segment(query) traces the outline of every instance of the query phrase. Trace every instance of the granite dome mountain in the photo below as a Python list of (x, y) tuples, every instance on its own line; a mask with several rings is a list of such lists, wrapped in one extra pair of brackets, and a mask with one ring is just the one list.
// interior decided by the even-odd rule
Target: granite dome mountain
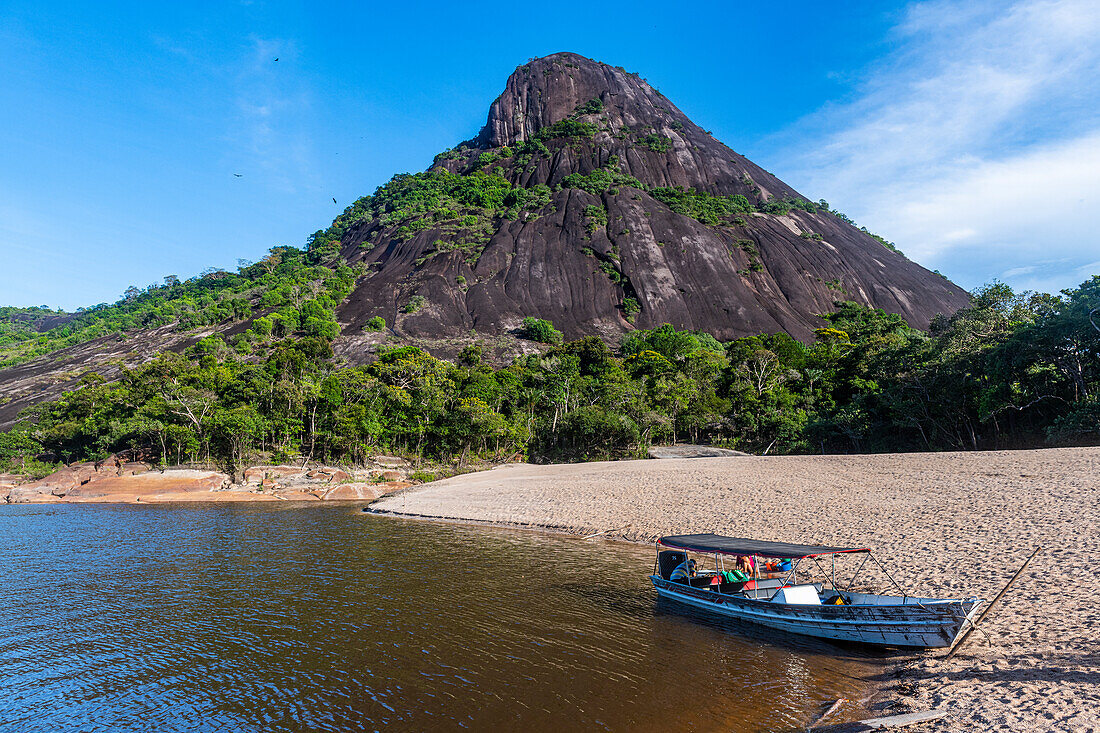
[(504, 92), (491, 104), (486, 125), (476, 137), (438, 156), (426, 173), (400, 176), (346, 210), (327, 231), (315, 233), (310, 245), (313, 252), (367, 265), (367, 274), (337, 311), (346, 333), (355, 334), (373, 317), (382, 316), (399, 337), (439, 337), (510, 332), (528, 315), (550, 320), (569, 337), (592, 335), (614, 337), (632, 328), (652, 328), (664, 323), (710, 332), (721, 339), (781, 330), (806, 340), (837, 300), (849, 300), (902, 315), (914, 327), (925, 328), (936, 314), (953, 312), (967, 303), (966, 292), (911, 261), (885, 243), (808, 198), (711, 136), (638, 75), (570, 53), (560, 53), (524, 63), (509, 77)]
[(816, 204), (695, 125), (670, 101), (635, 74), (567, 52), (526, 62), (510, 76), (479, 135), (438, 155), (428, 171), (399, 175), (349, 207), (328, 228), (309, 236), (306, 249), (276, 246), (264, 260), (232, 272), (212, 271), (184, 281), (170, 275), (163, 286), (131, 287), (121, 301), (63, 314), (44, 308), (0, 308), (0, 426), (10, 424), (25, 407), (60, 396), (92, 371), (108, 381), (166, 351), (183, 352), (210, 336), (246, 359), (256, 359), (280, 339), (318, 336), (331, 346), (340, 365), (368, 364), (383, 346), (411, 344), (448, 358), (474, 340), (484, 344), (486, 360), (500, 365), (539, 346), (517, 336), (526, 316), (549, 320), (570, 339), (594, 334), (615, 345), (625, 332), (668, 324), (710, 333), (723, 341), (746, 335), (786, 332), (808, 343), (838, 301), (851, 301), (901, 315), (913, 327), (926, 328), (937, 313), (952, 313), (968, 303), (968, 294), (821, 204)]

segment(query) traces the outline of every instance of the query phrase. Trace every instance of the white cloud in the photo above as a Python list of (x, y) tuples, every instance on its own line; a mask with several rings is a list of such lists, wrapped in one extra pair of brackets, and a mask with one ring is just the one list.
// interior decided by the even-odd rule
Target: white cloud
[(798, 127), (822, 142), (810, 153), (793, 154), (787, 164), (799, 189), (822, 196), (863, 224), (896, 242), (907, 254), (929, 267), (938, 268), (968, 288), (999, 277), (1019, 287), (1070, 287), (1081, 280), (1081, 268), (1094, 261), (1100, 246), (1092, 219), (1100, 210), (1100, 46), (1100, 4), (1092, 0), (1031, 0), (1008, 5), (939, 1), (911, 5), (895, 30), (896, 50), (872, 70), (854, 103), (820, 111)]
[(1092, 215), (1100, 210), (1100, 130), (1087, 136), (1047, 146), (1030, 148), (1019, 154), (999, 160), (982, 160), (954, 172), (949, 179), (913, 183), (899, 182), (891, 190), (873, 196), (890, 211), (882, 214), (898, 237), (913, 243), (910, 248), (914, 258), (933, 260), (948, 256), (956, 246), (986, 246), (991, 254), (1016, 253), (1031, 257), (1067, 256), (1080, 255), (1093, 259), (1100, 248)]

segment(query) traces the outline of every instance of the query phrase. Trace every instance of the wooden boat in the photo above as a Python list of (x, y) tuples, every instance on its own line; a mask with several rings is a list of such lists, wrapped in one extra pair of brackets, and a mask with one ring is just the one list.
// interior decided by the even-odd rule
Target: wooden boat
[[(898, 586), (901, 595), (881, 595), (850, 591), (864, 564), (871, 559), (894, 584), (898, 585), (867, 548), (832, 547), (761, 541), (710, 534), (697, 534), (662, 537), (657, 543), (657, 556), (651, 580), (661, 597), (737, 619), (788, 632), (828, 639), (892, 647), (949, 648), (973, 621), (981, 601), (977, 599), (924, 598), (911, 596)], [(715, 570), (672, 581), (673, 571), (690, 559), (689, 552), (714, 558)], [(753, 573), (749, 580), (730, 582), (723, 569), (729, 555), (753, 559)], [(862, 562), (843, 589), (836, 583), (836, 556), (863, 553)], [(808, 582), (805, 571), (803, 583), (798, 581), (798, 570), (809, 559), (816, 565), (825, 581)], [(790, 570), (781, 574), (763, 573), (761, 560), (791, 560)], [(828, 558), (831, 571), (822, 566), (818, 558)]]

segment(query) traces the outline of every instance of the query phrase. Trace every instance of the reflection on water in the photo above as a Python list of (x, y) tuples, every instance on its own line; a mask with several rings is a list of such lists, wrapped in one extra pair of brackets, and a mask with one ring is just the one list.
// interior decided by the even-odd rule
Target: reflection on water
[(653, 563), (648, 550), (530, 532), (406, 521), (363, 515), (356, 506), (238, 505), (0, 507), (0, 542), (8, 559), (0, 567), (0, 725), (3, 731), (166, 731), (525, 730), (783, 730), (805, 725), (829, 698), (860, 699), (877, 666), (858, 652), (790, 637), (775, 639), (658, 602), (645, 577)]

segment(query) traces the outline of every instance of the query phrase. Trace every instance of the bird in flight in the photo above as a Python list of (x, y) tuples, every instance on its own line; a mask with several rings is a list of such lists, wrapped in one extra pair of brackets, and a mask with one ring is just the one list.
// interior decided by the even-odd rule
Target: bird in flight
[(274, 61), (277, 62), (279, 61), (279, 57), (275, 57)]
[(336, 203), (337, 205), (337, 201), (334, 196), (333, 199), (332, 199), (335, 205)]
[(233, 174), (233, 175), (238, 178), (242, 177), (242, 174), (236, 173)]

